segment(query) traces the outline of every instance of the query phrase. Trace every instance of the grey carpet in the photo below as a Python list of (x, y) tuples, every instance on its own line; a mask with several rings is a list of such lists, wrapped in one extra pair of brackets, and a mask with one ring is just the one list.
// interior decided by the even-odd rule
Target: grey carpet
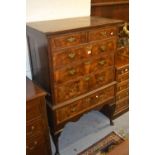
[[(114, 126), (110, 126), (110, 123), (108, 118), (101, 113), (97, 111), (92, 111), (88, 113), (83, 115), (77, 122), (71, 122), (67, 123), (59, 139), (59, 146), (60, 154), (63, 155), (75, 155), (85, 149), (99, 140), (105, 136), (112, 131), (115, 131), (122, 136), (128, 136), (129, 130), (129, 116), (128, 112), (126, 113), (114, 120)], [(55, 148), (53, 142), (52, 143), (52, 150), (53, 154), (55, 152)]]

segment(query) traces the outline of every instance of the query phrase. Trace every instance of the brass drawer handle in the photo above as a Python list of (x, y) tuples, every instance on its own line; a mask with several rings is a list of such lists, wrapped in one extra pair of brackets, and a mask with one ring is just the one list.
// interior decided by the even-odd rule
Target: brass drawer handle
[(102, 60), (98, 62), (100, 65), (104, 65), (105, 64), (105, 60)]
[(91, 80), (90, 79), (90, 77), (88, 75), (86, 78), (85, 76), (85, 81)]
[(75, 69), (71, 69), (70, 71), (69, 69), (69, 74), (72, 75), (74, 75), (76, 71)]
[(128, 24), (126, 22), (123, 27), (123, 31), (125, 34), (129, 36)]
[(73, 37), (71, 37), (66, 40), (71, 43), (75, 41), (77, 39)]
[(106, 36), (107, 34), (107, 32), (105, 30), (104, 32), (100, 32), (100, 33), (102, 36)]
[(75, 53), (72, 53), (68, 54), (68, 57), (72, 59), (75, 57)]
[(105, 45), (101, 45), (103, 46), (100, 46), (100, 49), (103, 53), (106, 49), (106, 46)]

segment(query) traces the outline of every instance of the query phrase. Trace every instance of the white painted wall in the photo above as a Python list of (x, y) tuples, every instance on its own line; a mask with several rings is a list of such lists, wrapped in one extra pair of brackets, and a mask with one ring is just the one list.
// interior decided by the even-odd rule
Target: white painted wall
[(57, 19), (74, 17), (85, 16), (89, 16), (90, 14), (90, 0), (27, 0), (27, 21), (36, 21), (53, 19)]
[[(89, 16), (90, 14), (90, 10), (91, 0), (26, 0), (26, 21), (29, 22), (34, 21), (38, 21), (54, 19), (59, 19), (68, 18), (85, 16)], [(26, 70), (26, 74), (30, 79), (31, 77), (31, 75), (29, 61), (28, 51), (27, 49), (26, 58), (26, 66), (27, 66)]]

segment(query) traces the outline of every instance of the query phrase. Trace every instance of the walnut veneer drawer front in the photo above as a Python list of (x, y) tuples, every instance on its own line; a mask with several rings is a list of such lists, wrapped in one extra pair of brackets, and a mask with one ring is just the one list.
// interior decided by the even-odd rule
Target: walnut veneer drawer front
[(76, 80), (72, 82), (68, 82), (62, 85), (58, 86), (55, 87), (55, 96), (56, 104), (65, 101), (74, 97), (76, 97), (80, 95), (88, 92), (92, 90), (105, 85), (109, 83), (114, 81), (114, 69), (113, 67), (109, 67), (101, 72), (95, 73), (97, 74), (87, 75), (82, 77), (77, 80)]
[(117, 31), (116, 27), (110, 27), (108, 28), (103, 28), (90, 31), (89, 34), (88, 39), (89, 37), (89, 41), (92, 41), (104, 39), (113, 37), (117, 35)]
[(84, 62), (77, 65), (71, 65), (70, 67), (66, 67), (61, 69), (59, 69), (54, 72), (54, 77), (56, 78), (54, 78), (56, 83), (60, 83), (68, 81), (74, 78), (77, 78), (79, 76), (84, 76), (84, 75), (99, 71), (101, 71), (106, 68), (104, 67), (113, 66), (114, 64), (114, 55), (113, 54), (109, 55), (103, 55), (96, 59), (89, 60), (89, 59), (85, 61)]
[(61, 48), (73, 46), (78, 45), (84, 43), (86, 43), (86, 32), (76, 32), (74, 33), (73, 33), (69, 34), (71, 33), (64, 35), (59, 35), (55, 37), (51, 38), (51, 40), (50, 40), (52, 44), (52, 48)]
[(106, 88), (91, 95), (89, 95), (89, 96), (74, 102), (74, 103), (71, 104), (61, 108), (57, 110), (56, 111), (56, 116), (57, 122), (58, 124), (64, 122), (62, 121), (66, 121), (66, 120), (79, 114), (82, 113), (87, 110), (91, 109), (96, 106), (100, 104), (103, 104), (107, 99), (115, 97), (114, 96), (114, 86), (112, 86), (107, 88)]
[(98, 41), (98, 42), (85, 45), (79, 46), (81, 47), (76, 47), (68, 48), (64, 50), (59, 50), (54, 52), (53, 57), (53, 63), (54, 69), (68, 64), (73, 63), (77, 61), (80, 61), (88, 58), (92, 58), (101, 54), (109, 54), (114, 52), (116, 47), (116, 39), (107, 39), (109, 40), (102, 41)]

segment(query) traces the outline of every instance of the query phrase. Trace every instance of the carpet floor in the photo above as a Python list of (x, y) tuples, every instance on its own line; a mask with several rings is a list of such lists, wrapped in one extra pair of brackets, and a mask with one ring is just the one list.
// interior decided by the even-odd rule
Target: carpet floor
[[(124, 137), (128, 137), (129, 131), (129, 114), (128, 112), (122, 115), (116, 119), (114, 121), (114, 126), (110, 126), (110, 124), (109, 120), (106, 116), (101, 113), (97, 111), (92, 111), (88, 113), (83, 115), (77, 122), (71, 122), (67, 123), (64, 129), (59, 138), (59, 145), (60, 155), (75, 155), (85, 149), (99, 140), (108, 134), (113, 131), (117, 132), (119, 134)], [(55, 153), (55, 148), (52, 140), (51, 138), (52, 152)]]

